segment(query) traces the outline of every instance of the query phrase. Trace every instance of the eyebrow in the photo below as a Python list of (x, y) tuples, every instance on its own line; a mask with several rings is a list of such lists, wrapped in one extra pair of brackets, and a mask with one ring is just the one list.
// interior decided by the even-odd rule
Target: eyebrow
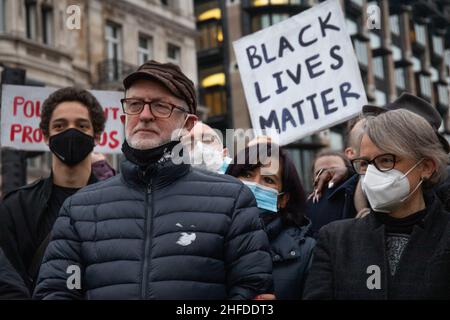
[[(78, 118), (74, 120), (76, 121), (74, 122), (79, 123), (86, 123), (90, 124), (92, 122), (88, 119), (82, 118)], [(66, 123), (69, 121), (65, 118), (57, 118), (52, 121), (52, 123), (57, 123), (59, 122)]]

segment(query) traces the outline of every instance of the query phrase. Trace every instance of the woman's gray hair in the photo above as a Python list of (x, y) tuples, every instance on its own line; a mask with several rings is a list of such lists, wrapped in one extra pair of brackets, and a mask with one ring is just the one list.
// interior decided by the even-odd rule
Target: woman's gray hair
[(446, 179), (447, 175), (448, 155), (444, 150), (434, 130), (428, 122), (420, 116), (410, 111), (403, 109), (399, 109), (386, 112), (374, 117), (368, 117), (365, 130), (368, 136), (375, 145), (380, 149), (393, 154), (414, 159), (418, 161), (423, 158), (432, 160), (436, 165), (436, 172), (426, 181), (424, 181), (424, 187), (428, 188), (441, 183)]

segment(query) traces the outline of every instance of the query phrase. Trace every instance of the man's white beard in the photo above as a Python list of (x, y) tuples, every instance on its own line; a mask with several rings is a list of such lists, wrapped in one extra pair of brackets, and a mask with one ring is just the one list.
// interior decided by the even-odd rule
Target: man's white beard
[(149, 139), (140, 139), (134, 138), (134, 140), (132, 136), (131, 140), (130, 138), (126, 138), (127, 142), (132, 148), (140, 150), (144, 150), (153, 149), (170, 142), (170, 139), (161, 143), (157, 143), (152, 141)]

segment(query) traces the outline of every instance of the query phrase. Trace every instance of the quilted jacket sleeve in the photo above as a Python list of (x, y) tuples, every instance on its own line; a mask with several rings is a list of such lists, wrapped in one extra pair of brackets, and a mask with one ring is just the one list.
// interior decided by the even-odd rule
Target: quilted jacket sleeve
[(33, 297), (35, 299), (81, 299), (84, 297), (82, 280), (83, 270), (80, 253), (81, 249), (81, 245), (79, 237), (74, 227), (74, 222), (71, 218), (70, 213), (70, 197), (65, 202), (56, 221), (52, 231), (52, 238), (46, 250), (39, 274)]
[(272, 261), (269, 249), (269, 243), (266, 233), (263, 229), (262, 224), (259, 218), (259, 213), (254, 197), (249, 189), (243, 185), (239, 193), (232, 218), (231, 225), (226, 238), (226, 253), (227, 277), (228, 295), (229, 299), (252, 299), (259, 294), (266, 293), (273, 293), (272, 266)]

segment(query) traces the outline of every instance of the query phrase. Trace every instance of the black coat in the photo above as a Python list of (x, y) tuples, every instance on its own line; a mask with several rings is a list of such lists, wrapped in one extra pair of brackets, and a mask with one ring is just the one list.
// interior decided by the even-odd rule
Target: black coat
[(11, 265), (1, 249), (0, 250), (0, 299), (25, 299), (29, 298), (29, 292), (22, 279), (19, 275), (14, 269)]
[[(52, 233), (53, 237), (47, 249), (40, 271), (34, 297), (40, 299), (250, 299), (259, 294), (272, 292), (272, 267), (267, 236), (262, 227), (255, 199), (250, 190), (235, 178), (193, 169), (188, 165), (175, 165), (170, 161), (163, 162), (145, 172), (126, 160), (122, 165), (121, 174), (83, 189), (65, 201)], [(70, 265), (80, 265), (82, 286), (80, 290), (68, 290), (66, 283), (69, 276), (66, 272)]]
[(273, 277), (276, 298), (280, 300), (296, 300), (301, 299), (303, 288), (312, 258), (312, 252), (315, 244), (315, 240), (307, 235), (310, 227), (310, 221), (305, 218), (305, 225), (298, 227), (286, 227), (282, 222), (281, 218), (277, 218), (266, 225), (266, 231), (269, 237), (273, 264)]
[[(390, 273), (386, 257), (385, 242), (385, 226), (381, 224), (374, 214), (370, 214), (361, 219), (342, 220), (331, 223), (321, 229), (314, 253), (313, 261), (305, 288), (304, 299), (450, 299), (450, 214), (443, 210), (439, 199), (432, 194), (426, 197), (427, 214), (423, 221), (414, 227), (408, 243), (402, 255), (394, 277), (388, 281)], [(367, 283), (373, 280), (368, 278), (375, 274), (369, 267), (374, 265), (380, 268), (381, 288), (369, 290)]]
[[(38, 273), (38, 269), (43, 256), (47, 238), (56, 219), (57, 218), (51, 215), (48, 209), (53, 186), (53, 179), (51, 175), (50, 177), (44, 179), (40, 179), (31, 184), (22, 187), (6, 194), (0, 204), (0, 246), (11, 263), (21, 276), (28, 287), (32, 290)], [(92, 174), (88, 183), (96, 183), (96, 179)], [(44, 247), (40, 248), (42, 243)]]
[(311, 229), (311, 233), (316, 239), (321, 228), (331, 222), (338, 220), (353, 218), (355, 217), (357, 213), (354, 204), (354, 195), (359, 179), (359, 175), (355, 174), (348, 179), (333, 188), (325, 188), (319, 202), (313, 204), (312, 199), (307, 201), (306, 213), (312, 224)]

